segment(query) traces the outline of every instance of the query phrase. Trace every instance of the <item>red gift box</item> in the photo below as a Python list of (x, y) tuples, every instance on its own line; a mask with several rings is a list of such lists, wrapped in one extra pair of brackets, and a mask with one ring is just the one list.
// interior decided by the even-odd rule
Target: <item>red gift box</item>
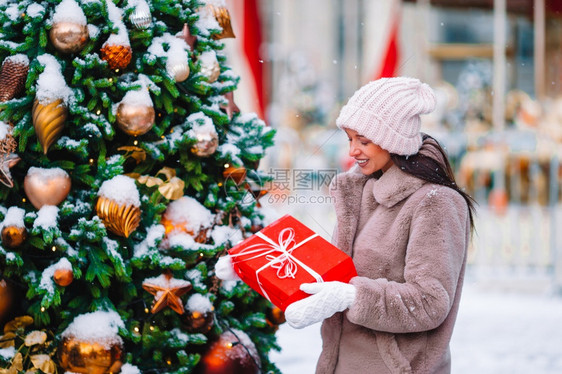
[(290, 304), (310, 295), (299, 289), (300, 284), (306, 283), (328, 281), (336, 281), (347, 282), (357, 274), (353, 261), (349, 256), (327, 241), (290, 215), (285, 215), (249, 238), (240, 243), (229, 250), (235, 271), (245, 283), (284, 311)]

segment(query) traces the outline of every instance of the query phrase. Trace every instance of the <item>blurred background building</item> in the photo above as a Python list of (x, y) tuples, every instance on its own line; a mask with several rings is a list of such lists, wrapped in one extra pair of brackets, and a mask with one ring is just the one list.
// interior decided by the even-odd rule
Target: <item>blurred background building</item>
[(341, 107), (356, 89), (371, 80), (383, 77), (402, 75), (420, 78), (434, 87), (438, 100), (437, 110), (424, 118), (422, 130), (436, 137), (446, 148), (460, 184), (479, 202), (477, 230), (470, 253), (470, 270), (476, 279), (513, 286), (562, 289), (562, 229), (560, 212), (562, 168), (562, 2), (553, 0), (237, 0), (227, 0), (237, 38), (226, 41), (226, 52), (233, 63), (233, 70), (243, 78), (235, 99), (243, 111), (255, 111), (278, 131), (277, 144), (263, 167), (271, 169), (276, 179), (284, 174), (286, 190), (280, 190), (280, 182), (263, 198), (282, 214), (291, 212), (309, 223), (325, 236), (330, 237), (334, 219), (329, 198), (314, 204), (309, 197), (324, 194), (327, 184), (318, 183), (307, 191), (294, 189), (295, 171), (309, 171), (311, 180), (318, 179), (317, 170), (345, 170), (350, 167), (345, 136), (335, 128), (335, 119)]

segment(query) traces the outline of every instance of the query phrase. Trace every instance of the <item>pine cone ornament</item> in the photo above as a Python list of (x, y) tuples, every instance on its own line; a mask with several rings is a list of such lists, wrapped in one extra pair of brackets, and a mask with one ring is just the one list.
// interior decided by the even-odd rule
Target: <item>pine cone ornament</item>
[(0, 74), (0, 101), (2, 102), (10, 100), (21, 94), (24, 90), (29, 67), (29, 61), (26, 56), (20, 55), (16, 55), (7, 57), (2, 64), (2, 68)]
[(132, 58), (132, 50), (130, 46), (118, 45), (106, 45), (100, 50), (102, 59), (108, 62), (110, 69), (123, 69), (127, 67), (130, 62)]

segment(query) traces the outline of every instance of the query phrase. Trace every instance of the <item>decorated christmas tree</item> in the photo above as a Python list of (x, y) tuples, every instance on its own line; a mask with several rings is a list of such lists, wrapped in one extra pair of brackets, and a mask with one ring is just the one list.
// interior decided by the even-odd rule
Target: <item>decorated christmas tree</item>
[(240, 113), (233, 96), (239, 80), (223, 54), (224, 38), (234, 37), (225, 1), (95, 0), (4, 0), (0, 2), (0, 171), (0, 230), (0, 373), (238, 373), (279, 372), (268, 359), (268, 353), (276, 348), (275, 331), (283, 316), (278, 309), (241, 282), (219, 280), (214, 274), (214, 264), (225, 251), (263, 226), (266, 219), (258, 201), (268, 177), (257, 168), (267, 148), (273, 144), (274, 132), (253, 113)]

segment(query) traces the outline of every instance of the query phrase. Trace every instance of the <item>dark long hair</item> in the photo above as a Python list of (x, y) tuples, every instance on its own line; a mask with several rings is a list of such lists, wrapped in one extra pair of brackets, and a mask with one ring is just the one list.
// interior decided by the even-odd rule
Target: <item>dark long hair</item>
[(434, 138), (426, 134), (421, 133), (424, 143), (426, 139), (432, 139), (434, 142), (428, 142), (428, 146), (434, 147), (441, 155), (444, 161), (444, 166), (440, 161), (419, 152), (417, 154), (409, 156), (404, 156), (390, 153), (392, 162), (405, 172), (428, 182), (449, 187), (458, 192), (465, 200), (469, 209), (469, 214), (471, 229), (472, 232), (474, 229), (475, 200), (468, 194), (458, 187), (456, 183), (454, 174), (447, 156), (444, 150)]

